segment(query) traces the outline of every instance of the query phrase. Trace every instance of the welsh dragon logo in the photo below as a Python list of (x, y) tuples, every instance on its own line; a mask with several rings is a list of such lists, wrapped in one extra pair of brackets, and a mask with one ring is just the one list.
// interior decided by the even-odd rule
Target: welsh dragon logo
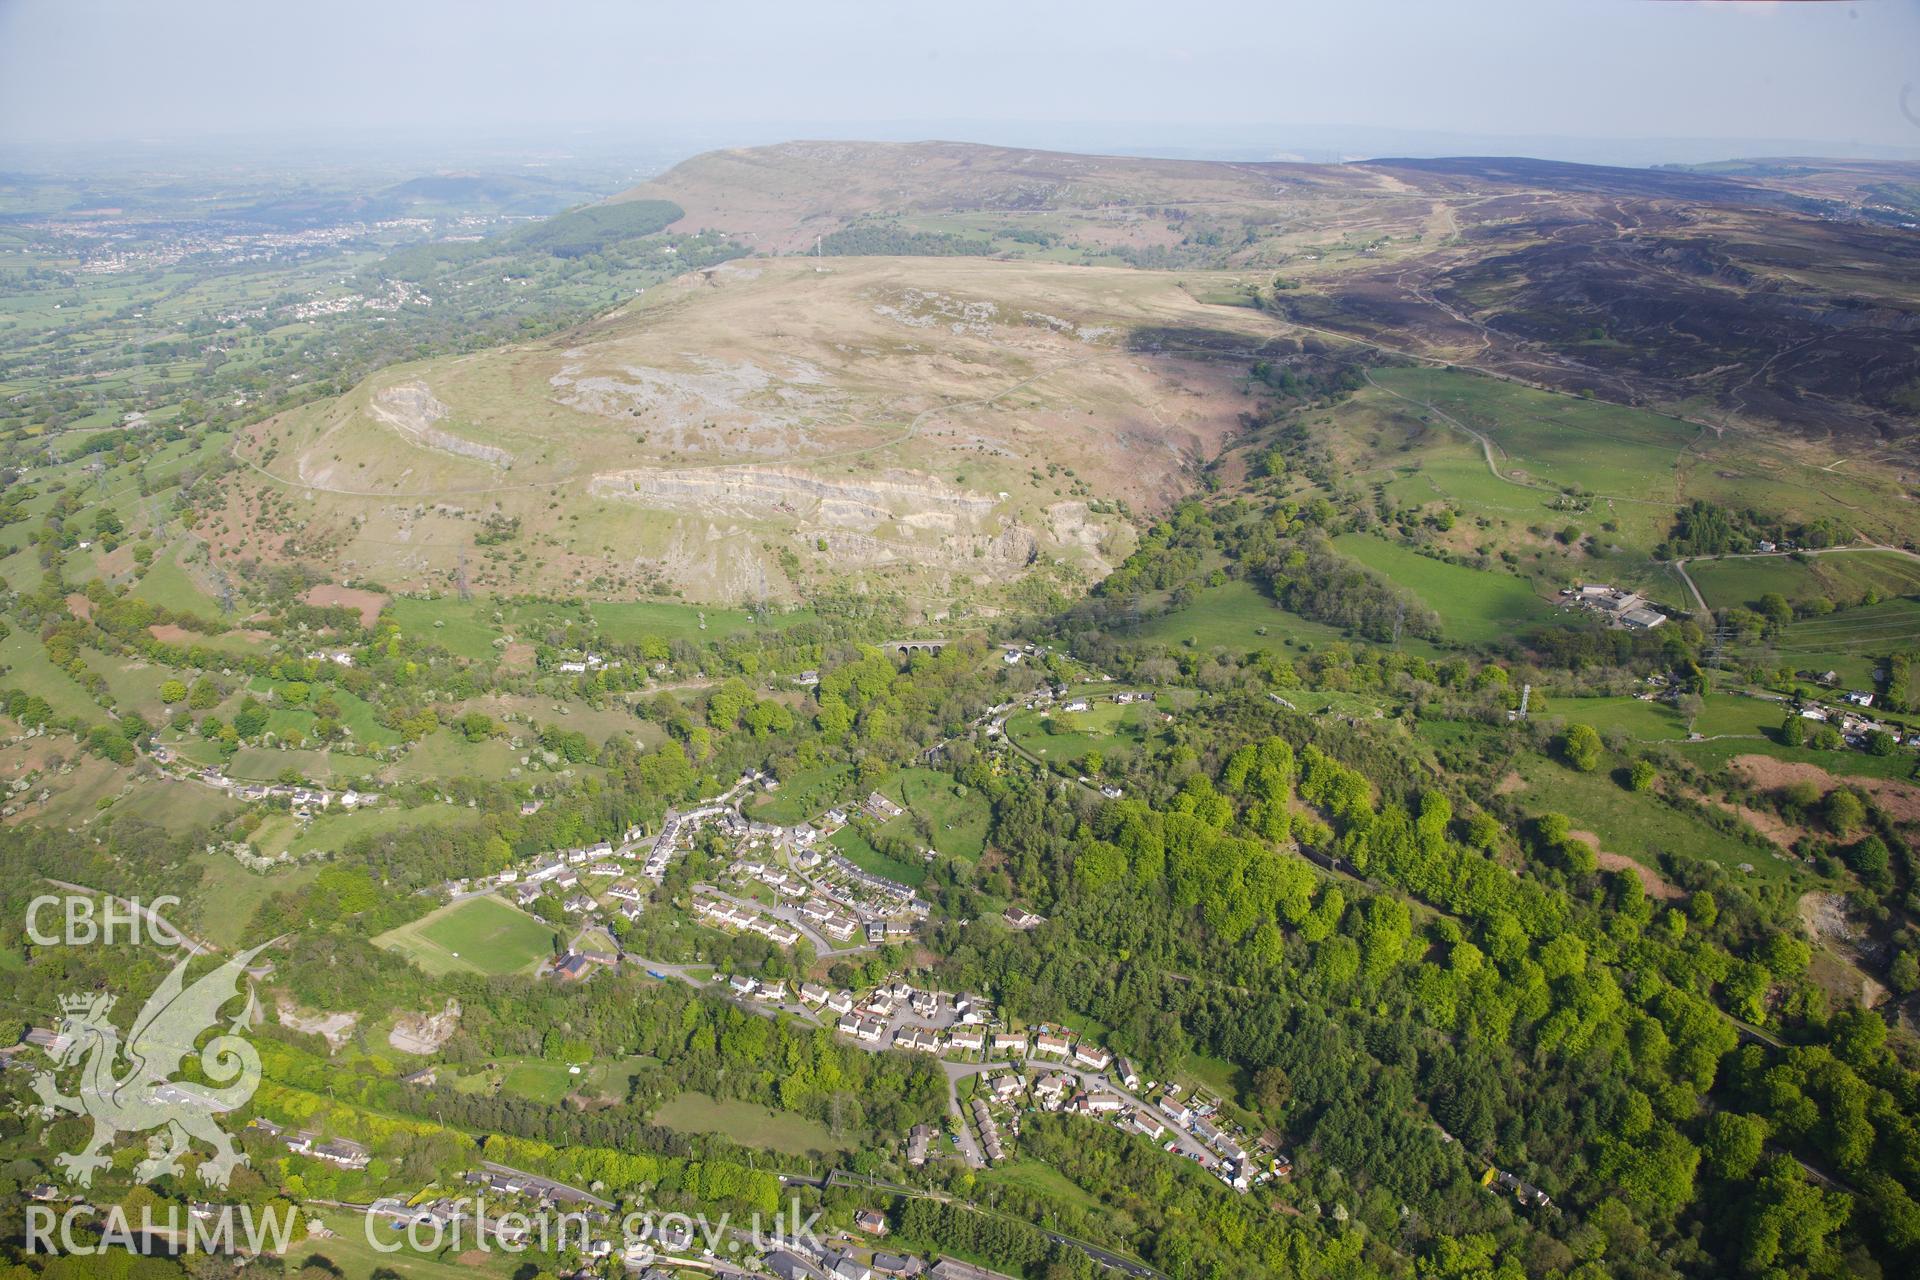
[[(92, 992), (61, 997), (62, 1016), (50, 1054), (56, 1070), (36, 1073), (33, 1086), (46, 1106), (92, 1119), (92, 1137), (79, 1151), (57, 1154), (56, 1161), (73, 1185), (88, 1187), (95, 1171), (110, 1164), (108, 1152), (117, 1134), (159, 1130), (147, 1140), (148, 1158), (134, 1168), (140, 1182), (182, 1172), (181, 1159), (198, 1139), (215, 1153), (197, 1169), (200, 1180), (223, 1189), (245, 1158), (215, 1118), (248, 1102), (259, 1084), (262, 1066), (256, 1049), (242, 1037), (245, 1011), (199, 1049), (194, 1042), (220, 1021), (222, 1009), (240, 994), (245, 970), (268, 943), (239, 954), (188, 986), (184, 979), (190, 956), (182, 958), (147, 1000), (123, 1044), (109, 1016), (116, 997)], [(74, 1096), (60, 1094), (55, 1072), (81, 1063), (78, 1088)], [(171, 1079), (190, 1055), (196, 1055), (207, 1083)]]

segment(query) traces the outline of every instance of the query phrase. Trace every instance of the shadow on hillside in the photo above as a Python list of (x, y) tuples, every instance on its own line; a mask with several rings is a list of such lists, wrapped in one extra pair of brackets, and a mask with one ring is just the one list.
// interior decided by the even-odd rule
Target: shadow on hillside
[(1261, 340), (1239, 332), (1195, 326), (1142, 326), (1130, 330), (1126, 336), (1126, 349), (1139, 353), (1172, 356), (1189, 359), (1230, 361), (1245, 363), (1295, 349), (1296, 344), (1279, 337)]

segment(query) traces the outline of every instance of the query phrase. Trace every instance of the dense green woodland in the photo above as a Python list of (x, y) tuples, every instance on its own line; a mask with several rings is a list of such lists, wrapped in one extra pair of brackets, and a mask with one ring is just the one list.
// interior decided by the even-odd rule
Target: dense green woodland
[[(1337, 725), (1287, 712), (1259, 693), (1270, 673), (1252, 671), (1249, 686), (1200, 705), (1115, 765), (1131, 794), (1108, 802), (962, 742), (950, 754), (958, 778), (990, 797), (999, 867), (930, 881), (946, 920), (932, 938), (942, 984), (991, 991), (1018, 1017), (1090, 1021), (1159, 1074), (1201, 1057), (1230, 1063), (1248, 1113), (1284, 1134), (1300, 1169), (1282, 1198), (1302, 1214), (1275, 1213), (1167, 1163), (1145, 1143), (1038, 1122), (1031, 1142), (1116, 1215), (1082, 1223), (1088, 1237), (1133, 1249), (1173, 1275), (1252, 1275), (1380, 1272), (1559, 1274), (1897, 1274), (1920, 1242), (1920, 1135), (1914, 1131), (1916, 1072), (1896, 1055), (1878, 1015), (1830, 1007), (1803, 980), (1808, 955), (1774, 903), (1707, 874), (1681, 903), (1655, 904), (1633, 876), (1583, 865), (1549, 816), (1480, 804), (1408, 755), (1391, 726)], [(685, 749), (617, 761), (597, 793), (526, 818), (502, 808), (348, 847), (308, 889), (263, 903), (250, 933), (296, 932), (276, 979), (310, 1007), (409, 1008), (454, 995), (467, 1011), (447, 1061), (585, 1049), (652, 1055), (624, 1108), (583, 1113), (405, 1087), (369, 1062), (345, 1072), (290, 1031), (269, 1054), (270, 1092), (312, 1098), (348, 1132), (382, 1138), (372, 1116), (399, 1116), (519, 1144), (559, 1169), (581, 1148), (724, 1166), (734, 1153), (647, 1126), (648, 1106), (682, 1087), (751, 1099), (825, 1120), (838, 1131), (897, 1135), (941, 1111), (937, 1074), (925, 1062), (867, 1055), (674, 988), (628, 979), (569, 992), (516, 979), (426, 978), (364, 939), (425, 907), (407, 888), (645, 814), (700, 786)], [(877, 768), (914, 750), (907, 726), (961, 725), (1012, 678), (971, 644), (900, 668), (876, 652), (829, 669), (812, 699), (811, 721), (759, 739), (778, 770), (839, 757)], [(10, 922), (44, 870), (127, 893), (176, 890), (194, 842), (123, 822), (90, 847), (53, 832), (15, 838), (6, 867)], [(23, 1022), (65, 988), (155, 970), (152, 957), (31, 948), (8, 999)], [(907, 1234), (935, 1242), (957, 1235), (1009, 1266), (1042, 1265), (1048, 1253), (1026, 1237), (974, 1241), (978, 1223), (914, 1203), (901, 1220)], [(977, 908), (998, 889), (1030, 902), (1053, 922), (1032, 934), (1010, 933)], [(1478, 1185), (1490, 1164), (1543, 1188), (1554, 1207), (1522, 1210)], [(26, 1149), (52, 1149), (64, 1135), (13, 1120)], [(640, 771), (639, 765), (678, 758), (684, 775)], [(1463, 698), (1494, 686), (1456, 672)], [(1744, 1038), (1736, 1017), (1766, 1023), (1767, 1036)]]

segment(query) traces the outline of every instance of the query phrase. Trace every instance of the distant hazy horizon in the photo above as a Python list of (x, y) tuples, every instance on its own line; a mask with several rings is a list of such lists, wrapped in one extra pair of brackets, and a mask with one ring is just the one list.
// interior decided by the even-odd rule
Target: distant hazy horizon
[(1238, 158), (1356, 159), (1372, 155), (1507, 152), (1600, 163), (1642, 164), (1787, 154), (1920, 160), (1920, 0), (1843, 3), (1693, 3), (1638, 0), (1465, 0), (1445, 6), (1374, 0), (1340, 4), (1016, 5), (986, 0), (961, 16), (840, 2), (801, 6), (737, 3), (718, 18), (687, 8), (577, 0), (533, 7), (447, 0), (284, 9), (232, 0), (160, 6), (128, 0), (0, 0), (0, 147), (9, 157), (78, 155), (110, 143), (135, 153), (304, 139), (335, 148), (439, 139), (471, 146), (627, 146), (676, 153), (795, 137), (940, 138), (1038, 147)]
[(1395, 157), (1522, 156), (1576, 163), (1635, 167), (1739, 160), (1808, 158), (1920, 163), (1920, 147), (1841, 145), (1802, 138), (1596, 138), (1277, 124), (1234, 126), (1105, 123), (1096, 125), (1011, 121), (773, 121), (689, 129), (554, 123), (542, 128), (427, 131), (412, 136), (360, 130), (296, 130), (278, 133), (145, 136), (110, 140), (14, 142), (0, 138), (0, 169), (113, 172), (144, 168), (208, 168), (234, 164), (356, 164), (404, 170), (466, 171), (532, 169), (569, 159), (631, 162), (653, 173), (703, 151), (807, 140), (907, 142), (946, 141), (1096, 154), (1243, 162), (1343, 163)]

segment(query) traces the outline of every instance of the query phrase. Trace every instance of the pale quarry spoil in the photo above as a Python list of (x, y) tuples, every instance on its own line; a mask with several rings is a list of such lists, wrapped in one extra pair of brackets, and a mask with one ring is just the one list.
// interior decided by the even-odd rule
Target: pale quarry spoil
[(824, 418), (842, 418), (849, 410), (850, 396), (829, 385), (826, 372), (797, 358), (767, 362), (783, 366), (776, 372), (753, 360), (728, 360), (690, 352), (679, 356), (689, 368), (671, 369), (653, 365), (623, 364), (614, 372), (589, 373), (589, 353), (577, 349), (566, 352), (567, 361), (549, 380), (557, 403), (601, 418), (614, 419), (644, 432), (651, 447), (693, 451), (708, 445), (716, 424), (743, 430), (729, 445), (758, 455), (777, 457), (817, 450), (822, 444), (810, 427)]
[(637, 498), (651, 505), (748, 516), (776, 513), (869, 529), (899, 518), (913, 527), (931, 526), (953, 531), (961, 520), (975, 526), (991, 517), (997, 501), (988, 496), (964, 492), (924, 474), (893, 470), (871, 479), (831, 480), (797, 468), (746, 465), (680, 469), (642, 467), (595, 475), (590, 487), (594, 497)]
[(794, 522), (802, 537), (821, 539), (830, 562), (841, 566), (910, 563), (948, 570), (1025, 568), (1038, 552), (1036, 535), (1005, 514), (995, 518), (997, 499), (963, 491), (921, 473), (893, 471), (868, 479), (829, 479), (800, 469), (750, 465), (691, 469), (638, 468), (595, 476), (590, 490), (595, 497), (639, 502), (647, 507), (714, 517), (771, 518)]

